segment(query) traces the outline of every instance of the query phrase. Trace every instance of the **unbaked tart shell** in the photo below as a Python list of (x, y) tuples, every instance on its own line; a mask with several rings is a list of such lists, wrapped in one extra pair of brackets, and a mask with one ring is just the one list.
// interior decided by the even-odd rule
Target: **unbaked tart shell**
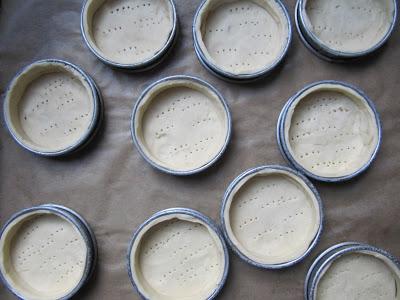
[(146, 69), (158, 63), (171, 47), (175, 38), (177, 29), (177, 20), (175, 6), (173, 0), (123, 0), (118, 1), (106, 0), (87, 0), (83, 6), (81, 20), (82, 33), (87, 44), (91, 51), (102, 61), (112, 66), (126, 69), (137, 70)]
[(306, 178), (293, 170), (279, 166), (262, 166), (245, 172), (237, 177), (228, 188), (225, 194), (221, 211), (221, 216), (224, 234), (232, 248), (239, 256), (247, 262), (256, 266), (271, 269), (276, 269), (290, 266), (300, 261), (310, 252), (317, 242), (322, 230), (322, 205), (318, 194), (315, 189)]
[(213, 223), (206, 217), (195, 211), (187, 209), (169, 209), (156, 214), (143, 224), (135, 233), (128, 252), (128, 269), (133, 285), (144, 299), (172, 299), (176, 300), (191, 299), (195, 300), (212, 299), (218, 294), (226, 279), (229, 263), (227, 250), (222, 237)]
[(231, 119), (227, 105), (220, 94), (207, 83), (197, 78), (185, 76), (173, 76), (159, 81), (153, 84), (143, 92), (135, 106), (132, 117), (132, 133), (133, 139), (139, 151), (146, 160), (155, 167), (165, 172), (180, 175), (189, 175), (203, 170), (211, 165), (221, 156), (227, 145), (231, 130)]
[(280, 141), (282, 144), (284, 153), (296, 167), (315, 179), (333, 181), (347, 180), (357, 175), (368, 167), (376, 155), (380, 145), (381, 137), (380, 121), (373, 103), (360, 91), (345, 83), (329, 81), (315, 83), (296, 94), (285, 106), (281, 123)]
[(311, 300), (355, 299), (358, 298), (367, 300), (378, 299), (390, 299), (394, 300), (399, 299), (398, 291), (400, 287), (400, 265), (398, 260), (390, 254), (383, 250), (364, 244), (348, 242), (333, 246), (320, 255), (313, 264), (306, 279), (306, 299)]
[(300, 0), (298, 6), (299, 19), (300, 27), (307, 40), (316, 48), (324, 54), (333, 57), (354, 57), (366, 55), (378, 49), (389, 38), (396, 22), (397, 12), (396, 2), (392, 0), (362, 1), (354, 0)]
[(14, 139), (23, 147), (37, 154), (48, 156), (56, 156), (69, 153), (84, 145), (93, 135), (100, 121), (101, 105), (98, 92), (93, 81), (77, 67), (67, 62), (58, 60), (42, 60), (34, 63), (24, 68), (12, 81), (7, 91), (4, 104), (4, 115), (7, 126)]
[(217, 73), (230, 79), (255, 79), (270, 72), (283, 58), (291, 41), (291, 25), (286, 9), (280, 1), (274, 0), (204, 0), (198, 10), (194, 22), (193, 29), (196, 51), (200, 60)]
[(2, 230), (0, 238), (0, 271), (2, 279), (10, 290), (20, 298), (38, 300), (67, 299), (77, 292), (82, 285), (86, 283), (94, 268), (95, 251), (93, 241), (86, 228), (80, 226), (72, 215), (57, 208), (50, 208), (46, 205), (24, 210), (12, 217)]

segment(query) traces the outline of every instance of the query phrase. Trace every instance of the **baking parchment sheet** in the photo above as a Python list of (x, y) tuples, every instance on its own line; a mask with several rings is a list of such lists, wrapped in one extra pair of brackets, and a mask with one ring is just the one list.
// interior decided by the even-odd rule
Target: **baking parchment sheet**
[[(199, 63), (194, 53), (191, 29), (194, 13), (201, 0), (175, 0), (180, 24), (179, 38), (170, 56), (158, 67), (144, 73), (131, 74), (111, 69), (96, 59), (83, 42), (80, 31), (81, 0), (3, 0), (0, 12), (0, 89), (2, 100), (8, 83), (20, 68), (36, 60), (48, 58), (64, 59), (80, 66), (94, 78), (104, 96), (105, 108), (105, 121), (100, 132), (93, 142), (81, 152), (62, 159), (48, 159), (31, 154), (15, 144), (6, 130), (1, 107), (0, 146), (0, 223), (2, 224), (17, 210), (43, 203), (58, 203), (72, 208), (84, 216), (93, 227), (99, 244), (99, 259), (95, 275), (75, 298), (80, 299), (139, 299), (128, 278), (126, 267), (126, 251), (133, 232), (141, 222), (158, 210), (173, 207), (190, 207), (198, 210), (219, 222), (219, 212), (222, 196), (231, 180), (246, 169), (264, 164), (286, 164), (279, 152), (275, 138), (275, 127), (279, 112), (288, 98), (307, 84), (318, 80), (333, 79), (346, 81), (361, 88), (374, 100), (383, 122), (383, 143), (376, 161), (367, 172), (351, 182), (340, 184), (315, 183), (321, 195), (325, 210), (325, 226), (320, 243), (307, 259), (294, 267), (280, 271), (261, 270), (248, 265), (231, 252), (231, 267), (226, 285), (218, 299), (260, 299), (281, 300), (302, 298), (304, 280), (308, 267), (320, 251), (333, 244), (346, 240), (367, 242), (400, 256), (400, 34), (398, 27), (386, 46), (375, 55), (362, 61), (349, 64), (332, 64), (318, 59), (303, 46), (294, 30), (291, 48), (283, 65), (269, 77), (252, 84), (229, 84), (208, 73)], [(183, 74), (197, 76), (213, 84), (227, 100), (233, 116), (233, 137), (225, 155), (214, 167), (199, 175), (184, 178), (167, 175), (153, 169), (139, 155), (132, 143), (130, 133), (130, 117), (133, 106), (142, 90), (152, 82), (165, 76)], [(15, 299), (4, 287), (0, 285), (0, 300)], [(285, 0), (293, 21), (295, 1)]]

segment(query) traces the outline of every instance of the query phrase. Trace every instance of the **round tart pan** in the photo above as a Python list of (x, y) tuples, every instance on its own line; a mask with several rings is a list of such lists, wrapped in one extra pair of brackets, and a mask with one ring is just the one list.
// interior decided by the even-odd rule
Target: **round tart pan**
[(59, 205), (47, 204), (22, 210), (14, 215), (7, 221), (2, 230), (0, 236), (0, 276), (5, 285), (13, 294), (22, 299), (69, 299), (76, 294), (89, 279), (94, 270), (97, 256), (97, 245), (93, 233), (85, 220), (75, 212), (68, 208)]
[(77, 66), (65, 61), (53, 59), (48, 59), (35, 62), (27, 66), (15, 76), (7, 90), (4, 103), (4, 116), (7, 128), (16, 142), (30, 152), (44, 156), (64, 156), (84, 147), (96, 133), (101, 122), (103, 112), (101, 95), (93, 80)]
[(299, 37), (302, 42), (308, 50), (321, 59), (322, 59), (329, 62), (340, 63), (354, 62), (357, 58), (344, 58), (332, 57), (321, 52), (312, 46), (308, 41), (305, 36), (305, 35), (302, 30), (299, 23), (299, 1), (296, 2), (295, 11), (295, 17), (294, 15), (296, 29)]
[(297, 169), (314, 179), (329, 182), (336, 182), (350, 180), (367, 169), (375, 158), (380, 147), (381, 141), (381, 126), (378, 114), (372, 101), (359, 89), (346, 83), (335, 81), (320, 81), (307, 86), (291, 98), (284, 107), (278, 120), (277, 129), (277, 138), (279, 147), (283, 156)]
[(143, 299), (214, 299), (222, 288), (226, 280), (229, 267), (229, 260), (228, 251), (223, 238), (213, 221), (195, 210), (184, 208), (172, 208), (156, 213), (141, 225), (134, 234), (128, 250), (128, 273), (134, 287)]
[(135, 105), (132, 116), (131, 129), (133, 141), (142, 157), (154, 167), (169, 174), (178, 175), (190, 175), (204, 170), (216, 162), (224, 152), (230, 139), (231, 133), (231, 117), (227, 104), (217, 90), (203, 80), (193, 77), (180, 75), (164, 78), (150, 85), (141, 95)]
[(308, 271), (305, 283), (305, 300), (343, 299), (353, 299), (356, 295), (361, 299), (398, 299), (398, 291), (400, 287), (400, 264), (398, 259), (384, 250), (365, 244), (354, 242), (347, 242), (332, 246), (317, 257)]
[(131, 0), (122, 1), (102, 0), (86, 0), (83, 6), (81, 16), (81, 30), (84, 40), (88, 47), (96, 57), (106, 64), (112, 67), (133, 71), (144, 71), (158, 65), (171, 49), (177, 36), (178, 23), (175, 5), (173, 0), (157, 0), (153, 1)]
[(317, 243), (321, 234), (323, 225), (323, 212), (322, 203), (318, 193), (312, 184), (301, 174), (289, 168), (281, 166), (261, 166), (244, 172), (235, 179), (229, 186), (224, 196), (221, 211), (222, 228), (225, 237), (232, 249), (241, 259), (254, 266), (267, 269), (280, 269), (289, 267), (299, 262), (309, 254)]
[(204, 67), (220, 78), (230, 81), (243, 82), (255, 80), (267, 75), (278, 66), (288, 51), (292, 36), (291, 23), (288, 13), (284, 5), (278, 0), (252, 0), (248, 1), (242, 0), (233, 2), (225, 0), (204, 0), (200, 5), (195, 15), (193, 27), (194, 47), (198, 58)]
[(369, 55), (381, 47), (389, 38), (394, 29), (397, 17), (397, 4), (395, 0), (366, 1), (362, 2), (354, 0), (349, 1), (339, 0), (332, 1), (328, 0), (298, 0), (296, 7), (296, 25), (301, 39), (306, 46), (315, 54), (321, 58), (335, 62), (345, 62)]

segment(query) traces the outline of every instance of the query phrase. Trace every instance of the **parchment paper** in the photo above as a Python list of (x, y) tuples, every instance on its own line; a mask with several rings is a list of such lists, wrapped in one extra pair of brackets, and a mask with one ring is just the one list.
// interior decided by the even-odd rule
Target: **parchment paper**
[[(231, 252), (231, 266), (227, 283), (218, 299), (301, 299), (306, 271), (319, 252), (331, 245), (346, 240), (367, 242), (387, 250), (400, 257), (400, 158), (400, 34), (398, 27), (389, 42), (379, 53), (361, 62), (344, 65), (325, 62), (312, 55), (301, 43), (295, 31), (289, 55), (281, 68), (270, 76), (256, 83), (243, 85), (227, 83), (208, 73), (199, 63), (193, 50), (191, 28), (195, 10), (201, 0), (176, 0), (180, 24), (179, 39), (171, 55), (158, 67), (145, 73), (130, 74), (110, 69), (95, 58), (83, 42), (79, 28), (82, 0), (3, 0), (0, 15), (0, 90), (3, 98), (6, 87), (16, 72), (22, 67), (38, 59), (62, 58), (80, 66), (94, 78), (103, 93), (105, 104), (105, 122), (100, 133), (88, 148), (77, 154), (64, 159), (47, 159), (29, 153), (17, 145), (8, 134), (1, 116), (0, 133), (0, 224), (4, 223), (13, 213), (23, 208), (43, 203), (58, 203), (72, 208), (84, 216), (93, 227), (99, 244), (99, 260), (95, 276), (75, 298), (80, 299), (139, 299), (128, 278), (126, 267), (126, 251), (133, 232), (138, 225), (158, 210), (177, 206), (197, 209), (219, 222), (219, 210), (223, 193), (232, 179), (246, 169), (264, 164), (285, 164), (275, 142), (275, 128), (278, 115), (286, 100), (309, 82), (326, 79), (342, 80), (359, 86), (374, 100), (383, 122), (383, 144), (376, 161), (367, 172), (352, 182), (340, 184), (316, 184), (324, 203), (326, 220), (322, 238), (317, 247), (306, 260), (294, 267), (281, 271), (268, 271), (250, 267)], [(217, 165), (204, 173), (186, 178), (170, 176), (153, 169), (140, 157), (131, 140), (129, 127), (131, 111), (138, 96), (148, 84), (162, 77), (176, 74), (185, 74), (197, 76), (213, 84), (223, 94), (231, 108), (233, 119), (233, 137), (226, 153)], [(0, 285), (0, 299), (14, 299), (4, 286)], [(293, 19), (295, 1), (284, 0)]]

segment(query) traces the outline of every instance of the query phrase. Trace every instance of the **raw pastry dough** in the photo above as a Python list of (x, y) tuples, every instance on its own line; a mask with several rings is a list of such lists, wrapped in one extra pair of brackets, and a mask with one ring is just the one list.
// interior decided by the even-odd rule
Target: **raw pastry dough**
[(36, 151), (49, 152), (58, 152), (73, 146), (86, 136), (94, 118), (95, 104), (97, 100), (94, 99), (93, 92), (87, 81), (75, 70), (71, 67), (62, 63), (52, 62), (39, 62), (31, 65), (20, 74), (12, 83), (6, 98), (6, 106), (5, 113), (11, 131), (19, 142)]
[(359, 170), (370, 161), (377, 148), (379, 140), (379, 129), (375, 114), (362, 95), (350, 88), (339, 84), (319, 84), (301, 93), (289, 109), (284, 123), (286, 144), (290, 153), (297, 162), (308, 171), (316, 175), (326, 177), (338, 177), (351, 175)]
[(318, 200), (313, 192), (302, 179), (287, 171), (271, 168), (266, 168), (246, 176), (238, 182), (228, 197), (223, 211), (225, 226), (229, 239), (240, 252), (256, 263), (272, 265), (290, 262), (300, 257), (307, 251), (318, 232), (321, 219)]
[(130, 255), (131, 270), (133, 278), (140, 292), (150, 299), (168, 299), (181, 300), (185, 299), (202, 300), (207, 299), (219, 286), (223, 277), (225, 262), (225, 258), (222, 243), (218, 236), (207, 224), (196, 218), (181, 214), (173, 214), (154, 220), (143, 228), (134, 242)]
[(234, 74), (244, 74), (255, 73), (267, 69), (276, 63), (281, 59), (290, 40), (289, 31), (290, 25), (282, 5), (275, 0), (240, 0), (236, 1), (228, 0), (208, 0), (203, 6), (195, 22), (195, 27), (198, 44), (206, 59), (216, 66), (224, 71)]
[(20, 216), (5, 228), (0, 241), (0, 267), (3, 275), (8, 284), (25, 299), (36, 300), (58, 299), (69, 294), (79, 283), (84, 273), (87, 256), (87, 249), (84, 239), (76, 227), (68, 220), (46, 211), (38, 211)]
[(139, 146), (144, 153), (148, 157), (158, 165), (171, 170), (183, 172), (195, 170), (206, 165), (216, 157), (223, 149), (229, 136), (230, 125), (227, 111), (218, 95), (206, 86), (192, 80), (182, 79), (173, 79), (156, 84), (140, 101), (134, 114), (134, 128)]
[(332, 263), (322, 276), (318, 285), (316, 295), (316, 300), (356, 299), (371, 300), (393, 300), (400, 299), (399, 294), (400, 286), (399, 271), (395, 271), (396, 267), (394, 267), (392, 262), (384, 261), (373, 255), (358, 253), (352, 253), (339, 258)]
[(306, 0), (305, 9), (302, 9), (302, 18), (306, 28), (324, 45), (329, 48), (338, 51), (350, 53), (361, 52), (366, 51), (380, 43), (388, 33), (394, 21), (394, 0)]
[(173, 6), (169, 0), (89, 0), (85, 7), (84, 15), (84, 28), (86, 37), (91, 46), (100, 56), (114, 63), (123, 64), (138, 64), (147, 61), (160, 52), (171, 38), (174, 25), (174, 17)]

